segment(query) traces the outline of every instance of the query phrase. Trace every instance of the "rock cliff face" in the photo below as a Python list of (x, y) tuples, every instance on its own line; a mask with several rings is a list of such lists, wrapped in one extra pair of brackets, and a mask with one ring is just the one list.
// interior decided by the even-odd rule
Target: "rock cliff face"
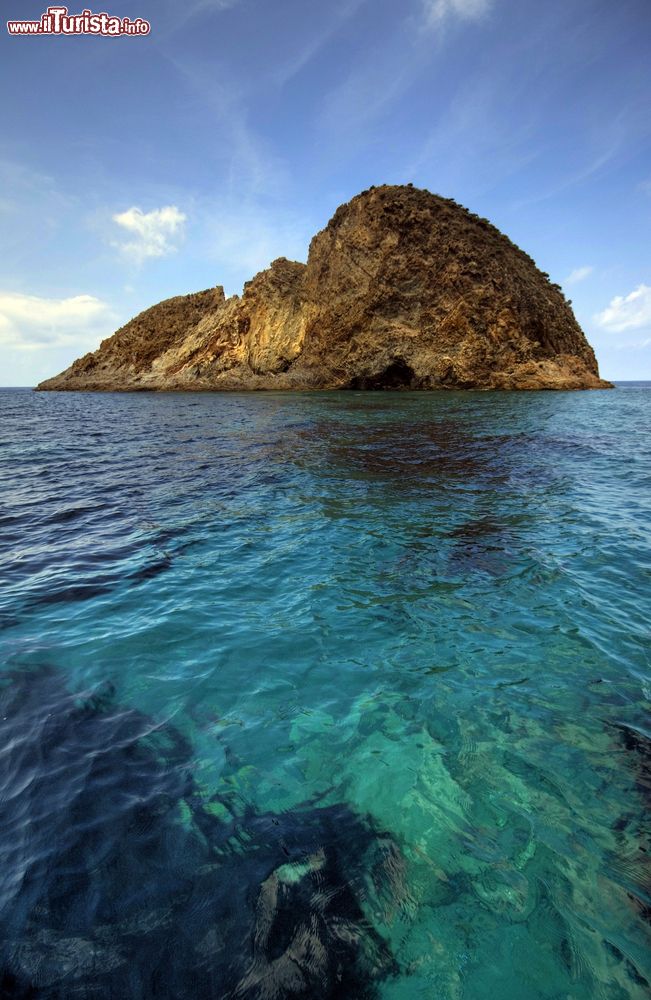
[(550, 283), (530, 258), (489, 223), (451, 201), (409, 186), (380, 186), (364, 192), (339, 208), (327, 226), (311, 242), (307, 265), (280, 258), (246, 284), (242, 295), (225, 299), (222, 287), (166, 300), (140, 314), (63, 373), (39, 385), (40, 389), (74, 390), (207, 389), (241, 390), (258, 389), (569, 389), (610, 387), (599, 377), (596, 359), (559, 287)]

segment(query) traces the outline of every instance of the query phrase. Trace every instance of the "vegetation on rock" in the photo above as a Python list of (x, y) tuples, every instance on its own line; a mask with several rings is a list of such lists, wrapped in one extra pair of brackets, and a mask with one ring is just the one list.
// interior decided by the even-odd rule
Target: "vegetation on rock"
[(145, 311), (61, 374), (39, 385), (41, 389), (133, 390), (144, 389), (450, 389), (559, 389), (606, 388), (611, 384), (600, 379), (596, 359), (559, 286), (536, 268), (534, 261), (491, 224), (451, 201), (410, 186), (375, 186), (338, 208), (330, 222), (311, 242), (307, 265), (280, 258), (246, 284), (242, 296), (225, 297), (221, 287), (167, 300)]

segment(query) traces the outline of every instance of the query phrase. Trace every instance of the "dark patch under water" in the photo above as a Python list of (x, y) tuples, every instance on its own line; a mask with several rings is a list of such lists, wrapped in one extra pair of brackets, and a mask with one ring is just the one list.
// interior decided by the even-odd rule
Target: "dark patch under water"
[[(335, 997), (422, 1000), (645, 1000), (649, 995), (649, 672), (648, 668), (651, 393), (648, 387), (600, 394), (351, 392), (288, 394), (52, 394), (0, 391), (0, 998), (229, 998)], [(396, 369), (387, 373), (405, 390), (411, 374)]]
[(7, 1000), (193, 998), (373, 998), (375, 982), (396, 970), (390, 951), (364, 915), (363, 902), (385, 871), (395, 870), (395, 844), (345, 805), (311, 806), (284, 813), (256, 813), (249, 807), (238, 817), (226, 802), (205, 801), (191, 776), (192, 747), (172, 725), (160, 726), (139, 711), (114, 705), (111, 689), (80, 698), (68, 692), (56, 670), (44, 668), (5, 675), (0, 693), (0, 784), (3, 802), (0, 823), (0, 995)]

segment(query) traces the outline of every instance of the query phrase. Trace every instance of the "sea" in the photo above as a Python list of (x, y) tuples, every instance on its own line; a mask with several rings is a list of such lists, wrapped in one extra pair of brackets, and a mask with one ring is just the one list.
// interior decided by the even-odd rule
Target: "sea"
[(593, 392), (44, 393), (23, 389), (0, 390), (0, 996), (5, 1000), (164, 1000), (324, 998), (406, 1000), (639, 1000), (650, 995), (651, 664), (651, 382), (628, 383)]

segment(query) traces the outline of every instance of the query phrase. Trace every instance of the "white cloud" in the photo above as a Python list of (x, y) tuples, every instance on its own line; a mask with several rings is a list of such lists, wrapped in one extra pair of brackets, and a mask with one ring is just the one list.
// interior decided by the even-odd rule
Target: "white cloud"
[(572, 285), (580, 283), (592, 274), (594, 269), (592, 266), (582, 266), (571, 271), (571, 273), (564, 279), (564, 284), (568, 285)]
[(620, 332), (631, 329), (636, 329), (651, 325), (651, 287), (641, 283), (635, 290), (626, 296), (616, 296), (604, 311), (595, 316), (595, 321), (601, 326), (614, 332)]
[(477, 20), (487, 13), (491, 5), (492, 0), (425, 0), (425, 13), (426, 23), (431, 26), (439, 25), (450, 16), (456, 16), (465, 20)]
[(18, 293), (0, 293), (0, 346), (18, 350), (34, 351), (39, 349), (72, 346), (89, 348), (95, 346), (99, 337), (112, 331), (114, 319), (106, 303), (92, 295), (80, 295), (63, 299), (51, 299)]
[(139, 264), (149, 257), (163, 257), (177, 250), (172, 238), (181, 236), (186, 217), (176, 206), (170, 205), (144, 213), (139, 207), (132, 207), (121, 213), (114, 214), (112, 218), (115, 223), (133, 235), (133, 239), (125, 243), (113, 244), (120, 248), (123, 253)]

